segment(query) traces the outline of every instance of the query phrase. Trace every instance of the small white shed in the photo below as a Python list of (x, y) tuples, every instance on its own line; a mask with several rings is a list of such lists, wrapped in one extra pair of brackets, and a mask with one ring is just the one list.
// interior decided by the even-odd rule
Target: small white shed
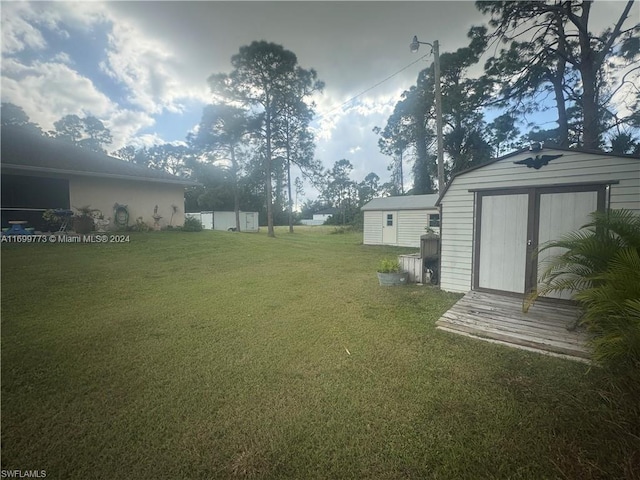
[(573, 149), (549, 148), (538, 148), (534, 150), (521, 150), (455, 175), (437, 202), (441, 212), (441, 234), (440, 285), (443, 290), (454, 292), (479, 291), (520, 295), (527, 293), (535, 286), (540, 264), (553, 252), (536, 258), (534, 253), (538, 245), (580, 228), (586, 223), (591, 212), (598, 210), (625, 208), (640, 212), (640, 158)]
[(440, 224), (439, 210), (435, 205), (438, 198), (438, 194), (429, 194), (425, 195), (413, 195), (375, 198), (362, 207), (364, 214), (364, 224), (363, 243), (367, 245), (390, 245), (420, 248), (420, 236), (425, 234), (427, 226), (438, 233)]
[[(210, 211), (203, 211), (194, 213), (186, 213), (185, 216), (198, 219), (202, 223), (203, 229), (208, 229), (230, 231), (236, 228), (235, 212), (218, 211), (214, 212)], [(246, 232), (259, 232), (258, 212), (244, 212), (240, 211), (240, 230)]]
[[(236, 229), (236, 223), (235, 212), (231, 211), (213, 211), (213, 230), (219, 230), (230, 231)], [(247, 232), (259, 232), (259, 227), (258, 212), (246, 212), (240, 211), (240, 231)]]

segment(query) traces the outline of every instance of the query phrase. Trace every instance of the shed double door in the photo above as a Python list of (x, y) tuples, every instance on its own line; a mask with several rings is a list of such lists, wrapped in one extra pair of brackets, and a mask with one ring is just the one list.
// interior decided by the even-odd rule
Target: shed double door
[[(578, 229), (589, 221), (589, 213), (604, 209), (605, 186), (591, 185), (589, 186), (543, 187), (477, 192), (477, 218), (475, 234), (474, 289), (481, 290), (522, 294), (530, 292), (536, 286), (538, 274), (544, 267), (549, 257), (561, 252), (554, 248), (535, 255), (537, 247), (551, 240), (559, 239), (562, 235)], [(568, 293), (547, 295), (556, 298), (569, 298)]]

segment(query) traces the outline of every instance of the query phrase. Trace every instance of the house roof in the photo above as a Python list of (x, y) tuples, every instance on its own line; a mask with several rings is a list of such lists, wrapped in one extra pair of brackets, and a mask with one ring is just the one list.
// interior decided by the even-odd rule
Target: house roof
[(640, 161), (640, 157), (636, 155), (626, 154), (619, 154), (588, 149), (559, 147), (547, 144), (539, 150), (535, 151), (531, 151), (529, 147), (523, 148), (500, 157), (492, 159), (489, 161), (484, 163), (467, 169), (454, 174), (446, 185), (444, 189), (435, 202), (435, 206), (438, 208), (441, 202), (455, 178), (500, 161), (528, 152), (535, 153), (546, 150), (553, 150), (577, 153), (593, 154), (603, 156), (629, 158)]
[(376, 210), (414, 210), (435, 209), (435, 203), (438, 198), (438, 194), (426, 194), (424, 195), (412, 195), (402, 196), (382, 197), (373, 199), (362, 207), (361, 210), (365, 211)]
[(339, 211), (335, 208), (333, 207), (329, 207), (324, 209), (323, 209), (314, 213), (314, 215), (332, 215), (337, 213)]
[(1, 165), (3, 173), (10, 173), (27, 175), (36, 173), (53, 174), (68, 176), (82, 176), (151, 182), (185, 185), (197, 185), (197, 182), (172, 175), (164, 171), (152, 169), (83, 148), (62, 140), (49, 138), (19, 127), (5, 126), (1, 128)]

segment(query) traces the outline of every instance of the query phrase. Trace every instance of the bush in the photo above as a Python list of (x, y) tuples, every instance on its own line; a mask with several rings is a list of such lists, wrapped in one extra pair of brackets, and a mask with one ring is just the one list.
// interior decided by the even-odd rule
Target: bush
[(617, 372), (636, 372), (635, 376), (640, 376), (640, 217), (629, 210), (613, 210), (604, 213), (596, 212), (591, 215), (591, 221), (579, 231), (570, 233), (555, 241), (549, 242), (541, 247), (540, 251), (556, 247), (564, 248), (564, 253), (553, 258), (540, 277), (541, 284), (529, 299), (529, 305), (538, 297), (551, 292), (572, 291), (574, 299), (580, 303), (584, 311), (581, 322), (592, 335), (590, 341), (595, 360)]
[(128, 227), (127, 226), (127, 230), (137, 232), (147, 232), (151, 229), (148, 224), (147, 224), (143, 221), (143, 217), (138, 217), (136, 220), (136, 224)]
[(46, 228), (50, 231), (54, 231), (59, 229), (62, 224), (63, 220), (61, 216), (56, 213), (56, 210), (52, 209), (48, 209), (43, 212), (42, 217), (46, 224)]
[(182, 227), (182, 231), (191, 232), (203, 231), (202, 230), (202, 223), (197, 219), (192, 217), (189, 217), (185, 218), (184, 223)]
[(400, 273), (401, 269), (400, 265), (397, 259), (392, 259), (386, 258), (381, 260), (378, 267), (377, 272), (380, 273)]
[(328, 233), (332, 234), (343, 234), (352, 232), (354, 229), (352, 226), (348, 225), (344, 226), (340, 226), (334, 227), (335, 228)]

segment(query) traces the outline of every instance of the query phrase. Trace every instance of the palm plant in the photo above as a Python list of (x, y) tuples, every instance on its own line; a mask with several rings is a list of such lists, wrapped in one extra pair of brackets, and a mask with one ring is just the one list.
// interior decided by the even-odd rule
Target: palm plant
[(548, 242), (541, 247), (539, 252), (558, 247), (564, 249), (563, 253), (549, 259), (539, 278), (538, 288), (527, 299), (526, 310), (538, 297), (554, 292), (570, 291), (584, 310), (580, 321), (591, 334), (591, 343), (595, 361), (614, 367), (640, 366), (640, 216), (629, 210), (622, 209), (591, 213), (591, 221), (578, 231), (570, 233), (557, 240)]

